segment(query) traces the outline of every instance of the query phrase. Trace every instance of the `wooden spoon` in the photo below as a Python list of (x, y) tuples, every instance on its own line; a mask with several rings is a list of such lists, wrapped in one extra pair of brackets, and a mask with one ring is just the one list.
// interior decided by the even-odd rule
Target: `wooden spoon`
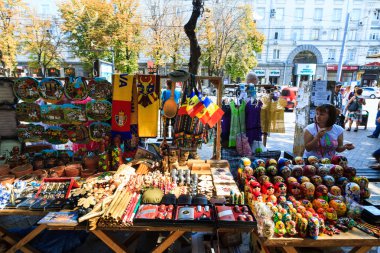
[(166, 118), (174, 118), (176, 115), (178, 108), (178, 107), (174, 99), (174, 97), (175, 83), (173, 82), (171, 89), (171, 97), (166, 101), (165, 102), (163, 108), (163, 113)]

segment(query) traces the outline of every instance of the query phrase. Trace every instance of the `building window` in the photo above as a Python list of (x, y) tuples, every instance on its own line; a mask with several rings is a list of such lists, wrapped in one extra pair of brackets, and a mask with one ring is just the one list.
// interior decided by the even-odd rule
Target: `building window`
[(256, 59), (261, 60), (262, 58), (262, 53), (256, 53)]
[(304, 10), (303, 8), (296, 8), (296, 12), (295, 10), (296, 15), (295, 20), (299, 21), (303, 20)]
[(277, 29), (274, 31), (274, 35), (273, 39), (278, 40), (284, 39), (283, 38), (283, 32), (281, 30)]
[(380, 19), (380, 9), (376, 9), (374, 12), (374, 18), (377, 20), (375, 21), (379, 21)]
[(355, 61), (356, 50), (354, 49), (348, 49), (347, 54), (347, 60), (350, 61)]
[(322, 19), (323, 9), (321, 8), (315, 8), (314, 13), (314, 20), (317, 21), (321, 21)]
[(379, 53), (379, 49), (377, 48), (370, 48), (367, 53), (367, 56), (374, 55), (374, 54), (378, 54)]
[(328, 60), (335, 60), (336, 50), (337, 49), (329, 49), (328, 56)]
[(274, 35), (274, 39), (277, 40), (278, 38), (278, 32), (275, 32)]
[(319, 38), (319, 34), (320, 30), (318, 29), (313, 29), (311, 32), (311, 38), (309, 39), (314, 40), (318, 40)]
[(330, 36), (330, 40), (338, 40), (339, 36), (339, 29), (334, 29), (332, 30), (331, 31)]
[(351, 30), (349, 31), (347, 37), (348, 35), (348, 40), (354, 41), (355, 39), (356, 41), (357, 31), (358, 30)]
[(256, 13), (257, 15), (255, 17), (256, 20), (265, 20), (265, 16), (266, 16), (265, 12), (265, 8), (261, 7), (256, 9)]
[(374, 32), (370, 33), (370, 40), (379, 40), (379, 33), (377, 32)]
[(360, 19), (361, 9), (353, 9), (351, 12), (351, 21), (359, 21)]
[(284, 8), (278, 8), (274, 11), (276, 11), (275, 15), (275, 19), (278, 20), (283, 20), (284, 14)]
[(302, 29), (292, 29), (292, 40), (295, 41), (302, 40)]
[(278, 49), (274, 49), (273, 52), (273, 59), (277, 60), (278, 58), (279, 60), (280, 50)]
[(342, 9), (340, 8), (334, 8), (333, 11), (333, 21), (341, 21), (342, 15)]

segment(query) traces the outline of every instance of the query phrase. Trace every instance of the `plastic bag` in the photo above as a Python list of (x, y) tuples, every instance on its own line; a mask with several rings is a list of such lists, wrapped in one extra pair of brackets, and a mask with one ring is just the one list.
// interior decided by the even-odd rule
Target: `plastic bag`
[(252, 150), (249, 144), (248, 138), (247, 137), (245, 133), (240, 133), (236, 135), (236, 148), (239, 155), (244, 156), (248, 156), (252, 155)]

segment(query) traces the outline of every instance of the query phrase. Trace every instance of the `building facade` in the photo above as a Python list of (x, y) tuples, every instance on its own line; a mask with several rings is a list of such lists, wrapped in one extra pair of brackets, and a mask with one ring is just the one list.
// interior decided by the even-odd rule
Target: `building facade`
[(259, 77), (261, 82), (282, 85), (291, 85), (295, 86), (302, 80), (316, 79), (335, 80), (337, 71), (345, 27), (346, 15), (350, 11), (345, 49), (343, 55), (343, 66), (341, 81), (349, 83), (353, 81), (360, 80), (364, 72), (360, 67), (372, 61), (367, 56), (378, 53), (380, 49), (380, 1), (372, 0), (251, 0), (257, 27), (266, 37), (263, 51), (257, 55), (259, 65), (254, 70)]

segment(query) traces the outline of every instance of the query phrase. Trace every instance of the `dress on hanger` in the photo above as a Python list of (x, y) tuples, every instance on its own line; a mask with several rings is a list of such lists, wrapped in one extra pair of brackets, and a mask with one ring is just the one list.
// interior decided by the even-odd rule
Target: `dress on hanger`
[(250, 144), (252, 144), (254, 140), (255, 141), (261, 141), (262, 139), (261, 120), (260, 116), (261, 110), (262, 105), (263, 105), (261, 101), (255, 99), (253, 102), (249, 101), (247, 103), (245, 111), (246, 115), (246, 135), (248, 138)]
[(230, 104), (223, 104), (222, 107), (223, 112), (224, 110), (224, 114), (222, 118), (221, 125), (222, 132), (221, 134), (221, 138), (222, 146), (224, 147), (228, 147), (229, 138), (230, 134), (231, 118), (231, 109), (229, 105)]
[(246, 131), (245, 114), (246, 101), (242, 101), (240, 106), (238, 107), (235, 106), (235, 102), (233, 100), (230, 102), (231, 114), (231, 122), (229, 140), (229, 147), (235, 147), (236, 145), (236, 135), (238, 134)]

